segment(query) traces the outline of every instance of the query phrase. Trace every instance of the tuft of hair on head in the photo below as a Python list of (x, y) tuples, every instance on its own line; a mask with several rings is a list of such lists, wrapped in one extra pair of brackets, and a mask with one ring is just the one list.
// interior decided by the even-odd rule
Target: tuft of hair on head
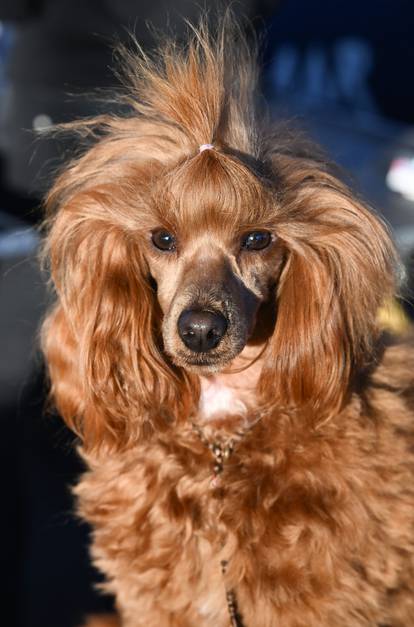
[(252, 155), (257, 155), (257, 134), (255, 126), (255, 96), (257, 81), (257, 48), (253, 35), (246, 37), (247, 22), (244, 29), (229, 8), (213, 28), (210, 21), (205, 15), (196, 28), (188, 23), (188, 35), (186, 43), (181, 45), (172, 39), (162, 43), (153, 55), (147, 56), (136, 41), (133, 49), (121, 45), (118, 49), (122, 70), (120, 75), (126, 88), (125, 102), (142, 118), (176, 128), (182, 138), (196, 153), (201, 145), (227, 146)]

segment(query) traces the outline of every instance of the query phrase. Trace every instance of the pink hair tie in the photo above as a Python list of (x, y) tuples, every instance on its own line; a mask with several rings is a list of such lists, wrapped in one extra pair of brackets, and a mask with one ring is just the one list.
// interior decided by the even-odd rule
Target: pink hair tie
[(214, 149), (214, 145), (210, 144), (202, 144), (201, 146), (200, 144), (199, 151), (200, 153), (206, 150)]

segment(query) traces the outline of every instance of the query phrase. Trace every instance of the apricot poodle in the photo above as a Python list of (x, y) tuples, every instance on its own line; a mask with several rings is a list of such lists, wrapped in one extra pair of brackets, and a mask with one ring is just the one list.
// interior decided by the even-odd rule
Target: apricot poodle
[(256, 121), (254, 101), (256, 86), (254, 61), (241, 34), (227, 23), (215, 37), (203, 27), (194, 31), (184, 49), (170, 42), (151, 59), (140, 52), (123, 52), (126, 79), (115, 113), (68, 125), (87, 140), (87, 148), (58, 177), (47, 199), (49, 213), (46, 249), (57, 297), (43, 328), (43, 345), (49, 367), (53, 398), (62, 417), (80, 437), (82, 455), (88, 467), (76, 489), (79, 513), (93, 526), (92, 558), (106, 578), (105, 588), (115, 595), (122, 627), (409, 627), (414, 625), (414, 355), (409, 346), (384, 340), (377, 325), (377, 309), (398, 290), (399, 264), (389, 234), (379, 218), (340, 181), (314, 149), (282, 131), (267, 131)]

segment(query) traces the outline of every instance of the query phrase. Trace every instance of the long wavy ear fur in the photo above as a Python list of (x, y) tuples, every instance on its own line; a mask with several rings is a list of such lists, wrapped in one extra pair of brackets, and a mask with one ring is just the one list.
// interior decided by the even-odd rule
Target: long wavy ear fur
[[(177, 387), (179, 375), (171, 371), (161, 355), (161, 348), (157, 332), (157, 305), (137, 243), (121, 232), (119, 226), (110, 225), (103, 215), (101, 220), (88, 214), (88, 195), (81, 194), (57, 214), (49, 236), (50, 258), (54, 281), (60, 300), (44, 324), (43, 343), (53, 385), (52, 392), (60, 412), (70, 426), (80, 434), (89, 448), (104, 444), (116, 446), (124, 445), (140, 436), (146, 420), (161, 430), (164, 424), (153, 424), (161, 418), (159, 410), (161, 404), (171, 408), (171, 420), (179, 403)], [(105, 204), (101, 197), (100, 209)]]
[(379, 219), (342, 184), (322, 166), (310, 161), (280, 154), (273, 156), (273, 166), (279, 177), (280, 193), (280, 213), (277, 230), (286, 247), (286, 263), (279, 283), (277, 297), (277, 318), (274, 333), (268, 349), (268, 358), (261, 383), (263, 393), (270, 403), (305, 411), (312, 419), (323, 420), (339, 410), (351, 389), (355, 376), (362, 376), (363, 371), (375, 357), (374, 349), (378, 333), (377, 319), (379, 307), (395, 293), (398, 264), (395, 250), (386, 228)]

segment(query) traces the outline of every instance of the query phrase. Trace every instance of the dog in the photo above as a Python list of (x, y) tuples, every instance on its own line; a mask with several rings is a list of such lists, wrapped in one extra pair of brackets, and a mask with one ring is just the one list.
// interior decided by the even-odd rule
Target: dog
[(75, 489), (79, 514), (93, 526), (91, 558), (105, 576), (105, 590), (115, 595), (120, 625), (127, 627), (408, 627), (414, 625), (414, 358), (410, 342), (394, 342), (380, 332), (377, 310), (399, 290), (400, 264), (388, 231), (378, 216), (350, 191), (314, 148), (291, 134), (261, 127), (255, 107), (256, 75), (254, 56), (237, 27), (226, 21), (216, 37), (200, 26), (183, 49), (171, 42), (151, 59), (140, 52), (123, 51), (126, 80), (119, 98), (123, 109), (69, 126), (89, 140), (86, 149), (59, 174), (46, 200), (48, 212), (45, 249), (57, 298), (44, 323), (42, 341), (50, 375), (52, 397), (61, 416), (80, 438), (80, 451), (88, 468)]

